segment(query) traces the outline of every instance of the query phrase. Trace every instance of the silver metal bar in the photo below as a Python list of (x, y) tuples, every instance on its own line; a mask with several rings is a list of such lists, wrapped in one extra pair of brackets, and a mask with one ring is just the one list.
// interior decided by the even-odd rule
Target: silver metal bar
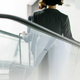
[[(19, 38), (19, 35), (14, 34), (1, 30), (0, 29), (0, 33), (3, 34), (7, 35), (12, 37)], [(22, 39), (21, 35), (20, 38)]]
[(19, 33), (19, 47), (20, 59), (20, 64), (22, 64), (22, 63), (21, 59), (22, 60), (21, 56), (22, 58), (21, 53), (21, 38), (20, 37), (21, 33)]

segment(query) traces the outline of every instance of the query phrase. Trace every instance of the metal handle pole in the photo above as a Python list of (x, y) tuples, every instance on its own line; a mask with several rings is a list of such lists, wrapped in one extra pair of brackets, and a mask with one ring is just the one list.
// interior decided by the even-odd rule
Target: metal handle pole
[(21, 36), (20, 38), (21, 33), (19, 33), (19, 47), (20, 59), (20, 64), (22, 64), (21, 57)]

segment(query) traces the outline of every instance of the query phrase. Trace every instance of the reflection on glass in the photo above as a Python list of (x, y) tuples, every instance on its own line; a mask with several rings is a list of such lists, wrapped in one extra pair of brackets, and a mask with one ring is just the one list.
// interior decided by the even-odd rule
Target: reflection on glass
[[(49, 36), (41, 32), (34, 30), (30, 30), (33, 32), (31, 42), (30, 40), (31, 48), (32, 49), (34, 50), (34, 55), (32, 51), (32, 54), (34, 58), (34, 64), (33, 66), (35, 70), (34, 69), (33, 74), (31, 74), (28, 78), (28, 79), (33, 80), (54, 80), (52, 79), (57, 80), (71, 80), (73, 76), (74, 69), (76, 62), (77, 55), (79, 52), (79, 47), (74, 45), (61, 40), (54, 37)], [(37, 75), (36, 79), (35, 77), (33, 79), (33, 76), (35, 76)], [(33, 49), (32, 46), (32, 45), (34, 45)], [(33, 61), (33, 59), (30, 60)], [(28, 34), (27, 36), (29, 37)], [(37, 74), (36, 72), (37, 70)]]
[[(1, 80), (5, 79), (9, 79), (10, 69), (11, 71), (12, 67), (15, 69), (12, 65), (15, 64), (20, 65), (20, 58), (19, 45), (19, 39), (14, 37), (9, 37), (11, 36), (7, 35), (0, 33), (0, 76), (1, 74), (0, 78)], [(22, 60), (21, 60), (23, 65), (27, 65), (28, 66), (29, 65), (28, 54), (28, 48), (27, 43), (24, 43), (24, 41), (21, 41), (22, 45), (22, 47), (24, 46), (26, 47), (22, 48), (22, 56)]]

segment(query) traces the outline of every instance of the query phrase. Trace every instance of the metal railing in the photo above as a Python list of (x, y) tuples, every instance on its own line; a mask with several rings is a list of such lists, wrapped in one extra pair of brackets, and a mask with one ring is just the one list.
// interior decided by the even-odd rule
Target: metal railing
[[(67, 38), (60, 35), (46, 28), (44, 28), (44, 27), (32, 22), (21, 18), (13, 15), (4, 14), (0, 14), (0, 18), (4, 18), (13, 20), (28, 26), (29, 27), (37, 30), (49, 35), (58, 39), (60, 39), (69, 43), (73, 44), (77, 46), (80, 46), (80, 43)], [(6, 32), (6, 34), (7, 34), (7, 33)]]
[[(19, 40), (19, 44), (18, 42), (19, 48), (19, 52), (20, 56), (19, 54), (20, 61), (20, 65), (22, 63), (21, 60), (21, 41), (22, 37), (20, 35), (22, 33), (19, 33), (19, 35), (13, 34), (2, 30), (0, 30), (0, 33), (6, 35), (16, 38), (20, 39)], [(17, 45), (17, 47), (18, 47), (18, 46)]]
[(14, 34), (1, 30), (0, 29), (0, 33), (13, 37), (17, 38), (21, 38), (22, 40), (22, 37), (18, 35)]

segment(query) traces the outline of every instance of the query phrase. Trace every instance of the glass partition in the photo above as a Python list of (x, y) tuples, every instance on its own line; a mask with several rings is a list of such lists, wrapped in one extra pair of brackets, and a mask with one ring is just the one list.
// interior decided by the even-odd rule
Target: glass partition
[[(16, 32), (14, 32), (15, 31), (14, 28), (12, 33), (12, 30), (11, 32), (7, 31), (7, 32), (16, 34), (18, 37), (14, 37), (8, 34), (9, 35), (1, 33), (0, 34), (0, 80), (73, 80), (80, 79), (79, 75), (80, 71), (79, 67), (80, 67), (80, 49), (79, 45), (76, 45), (76, 44), (72, 42), (72, 43), (68, 40), (65, 39), (67, 38), (62, 37), (62, 39), (56, 35), (51, 35), (45, 34), (45, 29), (44, 32), (43, 32), (37, 29), (37, 30), (32, 26), (30, 26), (34, 28), (30, 28), (29, 26), (31, 25), (27, 25), (26, 28), (23, 29), (24, 25), (22, 26), (18, 26), (20, 27), (20, 31), (16, 27)], [(28, 33), (23, 36), (22, 36), (21, 32), (25, 31)], [(21, 36), (22, 37), (24, 38), (20, 38)], [(19, 33), (20, 35), (20, 37), (19, 37)], [(21, 22), (20, 24), (22, 25)], [(3, 30), (5, 31), (4, 28)], [(21, 29), (22, 27), (22, 31)], [(39, 26), (38, 27), (39, 29)]]
[[(12, 37), (8, 35), (2, 34), (0, 32), (0, 74), (3, 74), (4, 73), (5, 75), (4, 68), (6, 72), (6, 69), (8, 73), (10, 71), (8, 71), (10, 66), (13, 62), (20, 63), (20, 57), (19, 44), (19, 38)], [(22, 63), (23, 64), (25, 65), (26, 63), (28, 65), (29, 64), (28, 55), (28, 50), (27, 50), (28, 48), (28, 44), (27, 43), (23, 44), (25, 43), (22, 41), (20, 42), (22, 42), (22, 46), (25, 45), (24, 49), (23, 51), (22, 49), (22, 61), (21, 59)], [(24, 54), (24, 52), (25, 52), (25, 53)], [(27, 56), (24, 56), (25, 55)], [(26, 58), (25, 59), (25, 57), (26, 57)]]
[[(22, 24), (15, 21), (13, 21), (9, 20), (9, 21), (6, 19), (2, 19), (2, 22), (0, 18), (1, 23), (0, 24), (0, 80), (10, 80), (11, 78), (11, 76), (9, 75), (13, 74), (11, 71), (15, 72), (16, 68), (15, 70), (16, 67), (22, 65), (20, 66), (24, 68), (23, 69), (27, 67), (29, 67), (29, 54), (28, 43), (25, 43), (21, 37), (19, 39), (19, 34), (20, 34), (24, 31), (28, 32), (27, 31), (27, 26), (23, 25)], [(13, 28), (13, 25), (17, 25), (15, 26)], [(20, 52), (21, 50), (21, 54)]]
[(31, 48), (32, 48), (34, 52), (32, 52), (33, 57), (34, 59), (31, 58), (32, 63), (34, 60), (33, 67), (34, 65), (34, 69), (32, 73), (28, 78), (27, 80), (75, 80), (77, 79), (75, 78), (80, 79), (79, 74), (80, 72), (79, 67), (80, 63), (79, 65), (80, 49), (80, 47), (72, 43), (68, 42), (64, 40), (62, 40), (57, 37), (53, 37), (39, 31), (32, 29), (31, 28), (31, 32), (33, 36), (32, 37), (31, 44)]

